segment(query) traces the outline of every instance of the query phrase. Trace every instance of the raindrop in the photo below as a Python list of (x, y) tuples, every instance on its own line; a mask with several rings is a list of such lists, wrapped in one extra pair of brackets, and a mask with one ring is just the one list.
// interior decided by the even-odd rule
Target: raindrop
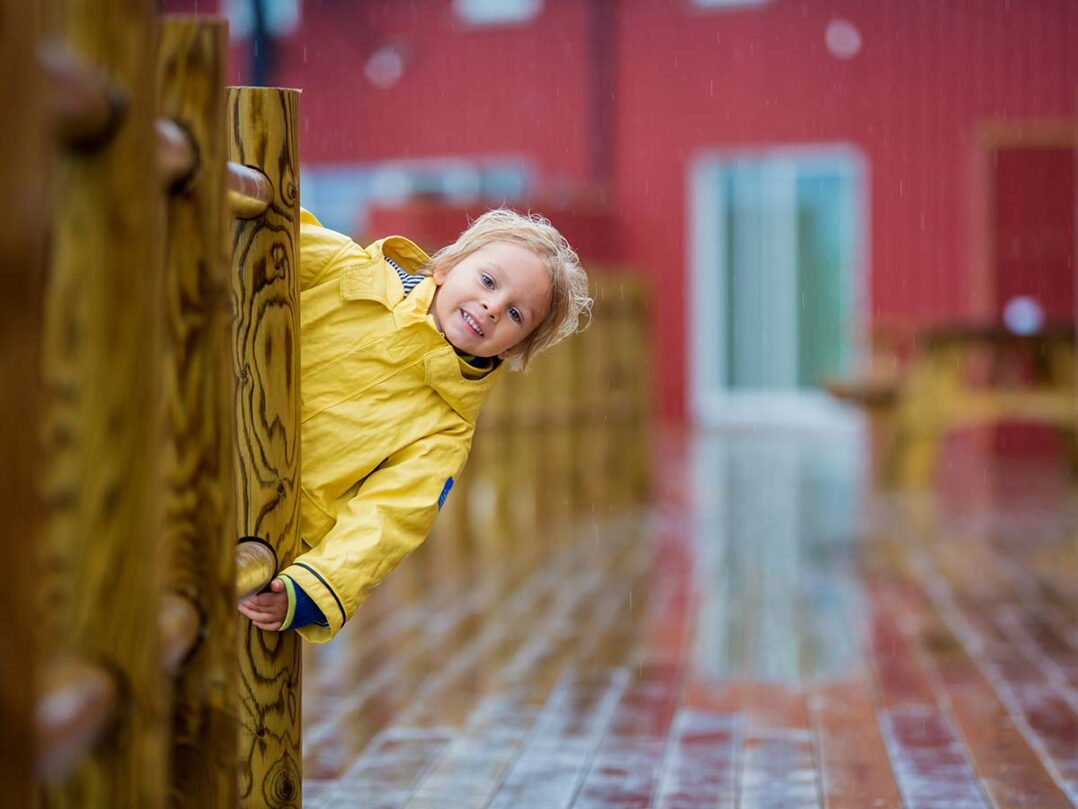
[(859, 53), (862, 47), (862, 39), (859, 29), (850, 21), (836, 17), (829, 22), (825, 31), (825, 42), (830, 53), (838, 59), (846, 60), (851, 59)]
[(1009, 301), (1005, 306), (1003, 316), (1005, 324), (1009, 330), (1018, 335), (1029, 335), (1038, 332), (1043, 324), (1044, 318), (1043, 310), (1036, 300), (1028, 296), (1017, 296)]
[(364, 67), (364, 75), (371, 84), (380, 89), (387, 89), (397, 83), (403, 75), (405, 65), (403, 55), (398, 47), (390, 45), (376, 50), (367, 61)]

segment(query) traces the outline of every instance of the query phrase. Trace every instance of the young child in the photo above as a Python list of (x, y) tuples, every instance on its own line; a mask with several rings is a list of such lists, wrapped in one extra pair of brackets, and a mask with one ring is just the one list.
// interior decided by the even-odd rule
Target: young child
[(325, 642), (335, 635), (379, 582), (424, 540), (467, 458), (478, 412), (505, 364), (522, 371), (537, 354), (577, 331), (581, 315), (588, 309), (587, 278), (574, 251), (546, 219), (501, 209), (484, 213), (451, 245), (429, 257), (408, 239), (392, 236), (362, 248), (345, 236), (328, 230), (304, 210), (301, 221), (301, 420), (302, 426), (301, 553), (264, 592), (244, 600), (238, 607), (258, 628), (269, 631), (297, 630), (307, 641)]

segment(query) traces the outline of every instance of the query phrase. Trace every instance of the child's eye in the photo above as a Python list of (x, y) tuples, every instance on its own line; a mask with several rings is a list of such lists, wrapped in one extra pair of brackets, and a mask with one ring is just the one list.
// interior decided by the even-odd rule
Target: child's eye
[(522, 322), (522, 315), (520, 311), (514, 307), (510, 307), (508, 311), (509, 311), (510, 317), (518, 324)]
[(489, 288), (494, 288), (494, 282), (492, 277), (484, 273), (481, 277), (483, 285)]

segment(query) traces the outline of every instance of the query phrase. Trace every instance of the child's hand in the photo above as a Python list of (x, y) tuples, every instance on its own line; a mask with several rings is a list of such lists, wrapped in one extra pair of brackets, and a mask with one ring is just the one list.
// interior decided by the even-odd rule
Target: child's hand
[(284, 582), (279, 578), (274, 578), (270, 584), (270, 592), (264, 592), (249, 597), (241, 601), (238, 606), (239, 611), (251, 620), (256, 627), (265, 631), (279, 631), (288, 609), (288, 597), (285, 591)]

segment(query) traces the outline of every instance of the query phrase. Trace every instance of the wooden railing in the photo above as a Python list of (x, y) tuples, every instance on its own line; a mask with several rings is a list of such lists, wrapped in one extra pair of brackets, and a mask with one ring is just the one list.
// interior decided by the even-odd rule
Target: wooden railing
[[(40, 15), (20, 0), (1, 0), (0, 65), (17, 120), (0, 186), (14, 207), (0, 227), (2, 268), (4, 493), (10, 518), (3, 540), (8, 575), (0, 596), (6, 627), (0, 635), (0, 765), (5, 805), (64, 807), (289, 807), (301, 805), (300, 652), (296, 633), (263, 633), (235, 614), (236, 599), (260, 590), (297, 553), (300, 499), (297, 91), (223, 87), (227, 42), (224, 22), (201, 18), (156, 18), (148, 2), (51, 2)], [(644, 292), (632, 279), (612, 276), (599, 284), (592, 329), (540, 359), (532, 374), (505, 377), (478, 430), (474, 457), (437, 530), (464, 540), (498, 535), (563, 536), (564, 529), (639, 501), (646, 491), (643, 308)]]
[(0, 642), (5, 805), (31, 806), (36, 792), (48, 807), (286, 806), (299, 804), (298, 648), (292, 635), (262, 634), (236, 616), (236, 598), (261, 589), (294, 552), (298, 539), (298, 180), (296, 90), (224, 88), (227, 30), (222, 20), (157, 19), (151, 5), (119, 2), (28, 4), (5, 0), (1, 27), (4, 81), (16, 76), (14, 158), (0, 175), (7, 198), (22, 201), (0, 240), (7, 288), (3, 337), (5, 494), (13, 521), (5, 549), (14, 587), (4, 588), (3, 605), (11, 627)]

